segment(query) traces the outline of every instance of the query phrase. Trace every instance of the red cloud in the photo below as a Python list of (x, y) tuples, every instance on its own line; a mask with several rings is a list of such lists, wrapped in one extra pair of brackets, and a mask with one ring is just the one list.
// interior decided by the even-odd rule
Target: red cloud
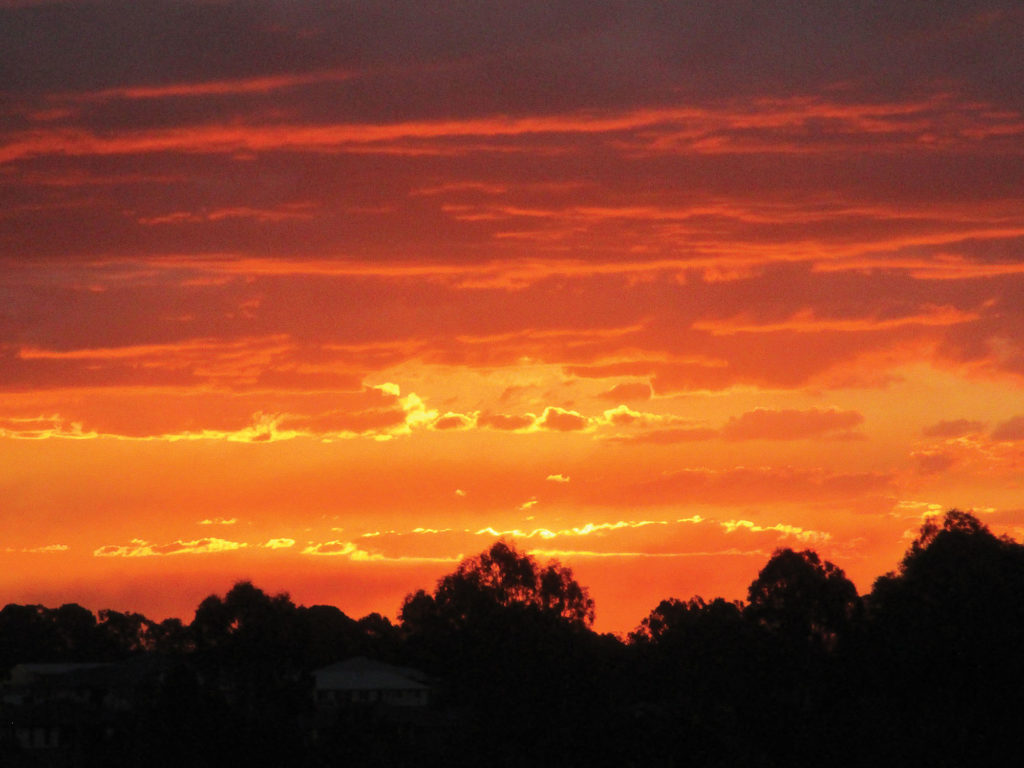
[(956, 457), (947, 453), (941, 452), (920, 452), (913, 455), (919, 473), (926, 475), (941, 473), (953, 467), (957, 462)]
[[(263, 426), (264, 439), (271, 437), (271, 432), (294, 432), (314, 435), (370, 432), (400, 425), (406, 417), (395, 395), (370, 386), (357, 391), (242, 393), (210, 391), (199, 393), (182, 388), (105, 387), (82, 397), (70, 397), (67, 389), (7, 395), (0, 411), (0, 433), (21, 437), (50, 437), (107, 436), (136, 438), (235, 435)], [(278, 414), (260, 414), (260, 408), (272, 403)], [(45, 413), (45, 417), (27, 415)], [(247, 439), (259, 439), (254, 433)]]
[(565, 410), (557, 407), (549, 406), (545, 410), (541, 418), (537, 423), (540, 428), (564, 432), (573, 431), (578, 431), (586, 428), (587, 424), (586, 418), (574, 411)]
[(527, 428), (533, 425), (534, 421), (534, 417), (489, 413), (481, 413), (477, 418), (477, 425), (481, 427), (486, 427), (498, 430), (513, 431)]
[(450, 413), (442, 416), (433, 422), (431, 426), (436, 430), (453, 430), (466, 429), (471, 427), (473, 423), (471, 419), (463, 414)]
[(991, 434), (992, 439), (1002, 441), (1013, 441), (1024, 440), (1024, 415), (1020, 415), (998, 424)]
[(629, 382), (619, 384), (606, 391), (599, 394), (599, 398), (615, 402), (620, 402), (640, 400), (649, 400), (653, 394), (649, 383), (645, 382)]
[(613, 494), (621, 493), (623, 503), (640, 504), (693, 503), (723, 504), (727, 505), (752, 503), (842, 500), (846, 501), (869, 494), (884, 493), (891, 489), (892, 477), (886, 474), (868, 472), (852, 473), (834, 473), (826, 470), (788, 467), (738, 467), (724, 470), (690, 469), (669, 473), (656, 479), (620, 489), (602, 489), (604, 502)]
[(165, 544), (153, 544), (141, 539), (135, 539), (128, 545), (104, 545), (97, 548), (92, 552), (95, 557), (144, 557), (163, 556), (181, 554), (202, 554), (231, 552), (245, 548), (249, 545), (244, 542), (238, 542), (212, 537), (188, 541), (178, 540)]
[(389, 408), (349, 412), (337, 411), (323, 414), (311, 415), (289, 415), (281, 419), (278, 426), (282, 430), (298, 430), (312, 434), (351, 433), (361, 434), (397, 426), (405, 421), (406, 412), (399, 408)]
[(960, 437), (966, 435), (980, 432), (985, 426), (983, 422), (979, 421), (964, 419), (957, 419), (955, 420), (943, 420), (922, 429), (922, 434), (927, 437), (950, 438)]
[(716, 429), (693, 427), (685, 427), (654, 430), (631, 436), (617, 436), (609, 439), (615, 442), (638, 444), (664, 445), (707, 440), (717, 437), (719, 433)]
[(309, 73), (270, 75), (259, 77), (191, 82), (183, 82), (157, 86), (127, 86), (80, 94), (67, 94), (63, 97), (71, 101), (101, 101), (117, 99), (134, 100), (143, 100), (253, 93), (264, 94), (279, 90), (314, 84), (343, 81), (353, 77), (354, 73), (343, 70), (327, 70)]

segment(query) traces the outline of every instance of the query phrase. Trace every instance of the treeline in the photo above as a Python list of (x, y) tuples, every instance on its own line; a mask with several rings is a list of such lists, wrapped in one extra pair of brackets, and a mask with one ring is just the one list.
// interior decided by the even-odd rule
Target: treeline
[[(626, 640), (592, 632), (594, 603), (569, 570), (555, 563), (543, 565), (500, 541), (426, 590), (407, 596), (396, 625), (375, 613), (356, 621), (332, 606), (297, 607), (286, 594), (270, 596), (246, 581), (199, 604), (193, 622), (150, 622), (141, 615), (101, 611), (98, 617), (80, 607), (7, 606), (0, 613), (0, 663), (134, 659), (159, 663), (147, 700), (117, 734), (79, 755), (80, 764), (135, 765), (144, 753), (146, 765), (286, 764), (291, 765), (643, 765), (647, 766), (1000, 765), (1018, 749), (1016, 733), (1024, 708), (1024, 546), (990, 532), (974, 515), (954, 510), (924, 526), (895, 571), (878, 579), (869, 594), (862, 597), (840, 569), (811, 551), (778, 550), (755, 578), (744, 601), (665, 599)], [(313, 729), (312, 669), (358, 654), (421, 670), (435, 680), (431, 719), (422, 727), (403, 726), (371, 710), (344, 712), (330, 728)]]
[(292, 671), (315, 669), (347, 655), (377, 655), (390, 652), (399, 640), (399, 628), (376, 612), (355, 621), (333, 605), (296, 606), (286, 594), (270, 596), (248, 582), (239, 582), (223, 598), (213, 594), (200, 602), (192, 622), (186, 626), (178, 617), (155, 622), (138, 613), (101, 610), (98, 615), (77, 604), (66, 604), (54, 609), (39, 605), (7, 604), (0, 612), (0, 676), (20, 662), (116, 662), (146, 653), (163, 658), (184, 657), (216, 659), (228, 653), (245, 657), (251, 652), (275, 657), (280, 665)]

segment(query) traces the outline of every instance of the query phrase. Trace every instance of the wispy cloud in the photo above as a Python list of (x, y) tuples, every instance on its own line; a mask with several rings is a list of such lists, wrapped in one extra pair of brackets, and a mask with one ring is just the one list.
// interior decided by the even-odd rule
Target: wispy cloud
[(288, 549), (294, 547), (296, 540), (291, 538), (283, 537), (279, 538), (272, 538), (260, 545), (261, 547), (274, 550), (279, 549)]
[(637, 529), (652, 526), (666, 526), (681, 522), (692, 523), (704, 522), (700, 515), (689, 518), (674, 521), (662, 520), (618, 521), (611, 523), (587, 523), (581, 526), (560, 529), (536, 528), (528, 530), (522, 530), (517, 528), (500, 530), (490, 526), (473, 531), (475, 535), (479, 536), (483, 535), (496, 538), (505, 537), (528, 539), (538, 537), (542, 539), (551, 539), (559, 537), (574, 537), (587, 536), (594, 534), (600, 535), (608, 532), (626, 529)]
[(808, 333), (831, 332), (869, 332), (884, 331), (907, 326), (947, 326), (976, 321), (982, 316), (975, 312), (967, 312), (951, 307), (936, 307), (925, 313), (892, 318), (855, 317), (851, 318), (817, 318), (812, 310), (802, 311), (783, 321), (757, 323), (737, 318), (730, 320), (702, 320), (692, 324), (695, 329), (708, 331), (715, 335), (726, 335), (742, 333), (770, 333), (787, 332)]
[(378, 563), (459, 563), (464, 557), (460, 554), (453, 556), (425, 556), (403, 555), (387, 555), (362, 549), (351, 541), (331, 540), (326, 542), (312, 543), (303, 548), (302, 554), (307, 555), (331, 557), (341, 557), (355, 562)]
[(830, 533), (821, 531), (809, 530), (800, 527), (782, 523), (766, 526), (757, 524), (749, 520), (730, 520), (719, 523), (726, 533), (733, 533), (737, 531), (748, 531), (752, 533), (776, 533), (781, 538), (794, 538), (804, 543), (820, 543), (829, 541), (832, 537)]
[(198, 81), (188, 81), (156, 86), (126, 86), (82, 93), (61, 94), (54, 98), (59, 101), (82, 102), (117, 100), (150, 100), (245, 94), (268, 94), (276, 91), (309, 85), (345, 81), (355, 76), (354, 72), (343, 70), (327, 70), (306, 73), (271, 75), (259, 77)]
[(67, 552), (71, 547), (66, 544), (48, 544), (35, 547), (14, 548), (9, 546), (4, 550), (9, 553), (45, 554), (60, 553)]
[(93, 555), (97, 557), (126, 557), (130, 558), (190, 554), (207, 554), (231, 552), (247, 548), (247, 543), (239, 542), (212, 537), (186, 541), (180, 540), (165, 544), (154, 544), (142, 539), (133, 539), (129, 545), (104, 545), (94, 550)]
[[(241, 151), (301, 150), (319, 152), (374, 149), (389, 150), (415, 141), (427, 145), (453, 139), (513, 139), (530, 136), (623, 136), (643, 131), (632, 140), (633, 152), (663, 154), (728, 154), (769, 153), (818, 155), (829, 152), (935, 151), (936, 147), (969, 145), (991, 138), (1007, 141), (1024, 133), (1024, 124), (1018, 116), (1001, 113), (986, 106), (939, 98), (924, 102), (843, 104), (801, 98), (763, 101), (749, 109), (726, 102), (702, 107), (643, 108), (616, 112), (541, 114), (514, 117), (501, 115), (385, 123), (281, 123), (247, 124), (214, 122), (182, 128), (124, 131), (113, 137), (79, 128), (36, 130), (13, 136), (0, 153), (0, 163), (47, 155), (100, 156), (168, 152), (235, 153)], [(830, 120), (836, 128), (820, 141), (807, 141), (807, 126), (820, 119)], [(926, 133), (935, 140), (921, 141)]]
[(837, 408), (800, 410), (793, 409), (777, 410), (759, 408), (730, 419), (722, 429), (722, 435), (728, 439), (741, 440), (746, 439), (791, 440), (822, 436), (847, 431), (862, 424), (864, 419), (862, 414), (852, 411), (842, 411)]
[(762, 549), (743, 550), (732, 548), (719, 550), (697, 551), (663, 552), (631, 551), (604, 551), (564, 549), (537, 548), (528, 550), (529, 554), (539, 557), (555, 558), (640, 559), (671, 559), (731, 556), (754, 557), (764, 557), (769, 553)]

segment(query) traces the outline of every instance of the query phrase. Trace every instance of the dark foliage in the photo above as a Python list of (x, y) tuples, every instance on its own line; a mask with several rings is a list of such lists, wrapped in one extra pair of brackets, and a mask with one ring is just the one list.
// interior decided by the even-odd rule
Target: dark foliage
[(596, 684), (603, 655), (619, 650), (618, 642), (606, 643), (588, 629), (594, 618), (594, 605), (585, 588), (577, 583), (569, 570), (553, 562), (544, 566), (500, 540), (488, 550), (461, 563), (455, 571), (439, 581), (433, 595), (421, 590), (407, 597), (400, 611), (408, 658), (446, 681), (446, 699), (463, 709), (463, 749), (502, 764), (549, 758), (571, 759), (572, 745), (579, 749), (603, 737), (598, 724), (613, 705), (607, 690)]
[[(862, 599), (840, 569), (809, 551), (777, 550), (751, 584), (746, 602), (666, 599), (625, 640), (592, 632), (594, 603), (568, 570), (556, 563), (542, 565), (503, 541), (463, 563), (428, 592), (420, 590), (404, 600), (399, 626), (376, 613), (355, 621), (333, 606), (296, 607), (287, 594), (268, 595), (247, 581), (203, 600), (189, 626), (173, 619), (157, 624), (138, 614), (102, 611), (96, 616), (80, 606), (6, 606), (0, 613), (0, 662), (6, 670), (27, 662), (118, 662), (131, 705), (120, 709), (80, 708), (61, 760), (68, 764), (118, 766), (327, 765), (628, 765), (663, 766), (920, 765), (1000, 765), (1015, 745), (1024, 677), (1024, 546), (993, 534), (972, 514), (952, 510), (940, 521), (927, 521), (896, 570), (880, 578)], [(319, 710), (312, 695), (312, 670), (359, 655), (420, 670), (433, 689), (430, 707), (402, 714), (377, 706)], [(43, 714), (25, 703), (5, 706), (0, 758), (4, 765), (43, 765), (60, 755), (20, 749), (13, 737), (14, 723)]]
[(463, 561), (454, 572), (440, 580), (432, 597), (421, 590), (407, 597), (401, 613), (403, 623), (415, 631), (417, 621), (440, 622), (452, 628), (464, 626), (496, 610), (512, 608), (528, 611), (574, 625), (590, 627), (594, 619), (594, 604), (586, 589), (576, 582), (570, 570), (554, 562), (542, 567), (529, 555), (520, 554), (510, 545), (500, 540), (478, 556)]
[(849, 629), (860, 610), (860, 601), (855, 587), (840, 568), (827, 561), (822, 562), (814, 551), (795, 552), (789, 548), (776, 551), (749, 588), (745, 613), (747, 617), (790, 646), (792, 651), (803, 648), (819, 651), (832, 649)]
[(936, 765), (956, 765), (958, 755), (971, 754), (978, 765), (991, 762), (1012, 746), (1022, 707), (1021, 693), (1024, 675), (1024, 545), (994, 535), (973, 515), (952, 509), (941, 522), (928, 520), (904, 557), (897, 572), (878, 578), (868, 599), (870, 615), (860, 661), (865, 681), (875, 690), (862, 693), (867, 715), (878, 719), (877, 733), (897, 740), (907, 758), (927, 759)]

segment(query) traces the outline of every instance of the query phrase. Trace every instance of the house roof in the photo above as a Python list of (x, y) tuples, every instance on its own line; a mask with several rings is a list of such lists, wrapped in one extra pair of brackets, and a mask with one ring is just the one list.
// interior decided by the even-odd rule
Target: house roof
[(95, 670), (109, 670), (117, 665), (110, 663), (93, 662), (95, 663), (26, 663), (15, 665), (10, 672), (10, 683), (15, 684), (28, 684), (59, 680), (63, 683), (69, 680), (78, 678)]
[(36, 663), (24, 663), (15, 665), (9, 672), (7, 686), (62, 686), (101, 685), (136, 685), (155, 678), (165, 664), (162, 660), (144, 656), (137, 656), (121, 662)]
[(15, 665), (14, 670), (20, 670), (28, 674), (45, 675), (60, 675), (78, 671), (100, 667), (113, 666), (113, 664), (108, 662), (89, 662), (87, 663), (24, 663)]
[(314, 674), (316, 689), (322, 690), (429, 690), (429, 686), (421, 682), (423, 674), (413, 669), (391, 665), (361, 657), (357, 657), (316, 670)]

